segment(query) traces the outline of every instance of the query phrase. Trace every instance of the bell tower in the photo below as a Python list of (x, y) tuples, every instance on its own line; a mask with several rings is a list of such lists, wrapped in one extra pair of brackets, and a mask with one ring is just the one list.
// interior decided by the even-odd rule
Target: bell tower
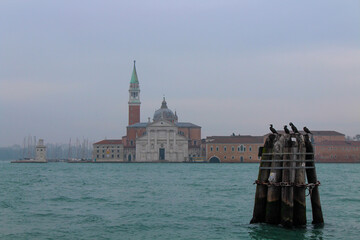
[(128, 124), (129, 126), (140, 122), (140, 107), (141, 103), (140, 100), (140, 92), (139, 83), (138, 79), (135, 64), (135, 60), (134, 63), (133, 70), (130, 83), (129, 94), (129, 103), (128, 101), (129, 107), (129, 120)]

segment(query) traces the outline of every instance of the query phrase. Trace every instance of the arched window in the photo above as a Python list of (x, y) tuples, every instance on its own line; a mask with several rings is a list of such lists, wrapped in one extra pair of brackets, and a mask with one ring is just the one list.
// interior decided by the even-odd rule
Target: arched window
[(245, 149), (243, 145), (240, 146), (240, 150), (241, 152), (246, 151), (243, 149)]

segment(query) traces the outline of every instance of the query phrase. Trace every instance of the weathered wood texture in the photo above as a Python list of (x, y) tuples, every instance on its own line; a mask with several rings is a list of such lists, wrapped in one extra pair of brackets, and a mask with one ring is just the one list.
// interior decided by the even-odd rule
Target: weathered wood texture
[[(281, 188), (278, 186), (269, 186), (268, 189), (267, 196), (266, 213), (266, 217), (265, 222), (271, 224), (280, 224), (280, 218), (281, 210), (280, 212), (281, 200)], [(283, 150), (285, 143), (285, 137), (279, 134), (276, 138), (273, 149), (273, 160), (282, 160), (283, 156), (282, 157)], [(277, 183), (281, 182), (282, 178), (282, 169), (275, 169), (282, 166), (282, 163), (278, 161), (273, 161), (270, 166), (274, 168), (270, 170), (269, 181), (271, 183)]]
[[(315, 186), (310, 192), (311, 204), (312, 206), (313, 224), (323, 224), (324, 222), (321, 205), (320, 200), (320, 196), (318, 188), (318, 186)], [(314, 161), (306, 162), (306, 166), (309, 167), (315, 167), (306, 169), (306, 171), (307, 179), (308, 183), (317, 183), (317, 178), (314, 160), (314, 155), (306, 155), (306, 160), (312, 160)], [(314, 150), (308, 135), (305, 135), (305, 140), (306, 152), (309, 153), (314, 153)]]
[[(285, 227), (301, 226), (306, 225), (306, 189), (305, 172), (309, 184), (317, 184), (317, 179), (314, 160), (313, 148), (308, 135), (303, 135), (297, 134), (270, 135), (266, 140), (263, 150), (263, 155), (260, 164), (256, 190), (253, 217), (250, 223), (256, 223), (265, 222), (271, 224), (281, 224)], [(317, 185), (313, 185), (312, 191), (310, 191), (313, 219), (313, 224), (323, 224), (324, 221), (321, 208), (319, 192)]]
[[(295, 226), (299, 226), (306, 225), (306, 188), (304, 187), (295, 187), (294, 190), (294, 204), (293, 221), (293, 225)], [(298, 146), (298, 153), (302, 154), (303, 155), (298, 155), (298, 160), (302, 160), (295, 163), (297, 168), (295, 174), (295, 184), (298, 185), (304, 185), (305, 183), (305, 168), (301, 168), (301, 167), (305, 167), (305, 157), (306, 149), (305, 145), (304, 138), (302, 135), (298, 135), (297, 134), (296, 139)]]
[[(267, 193), (268, 187), (265, 185), (257, 185), (256, 187), (255, 200), (253, 213), (253, 217), (250, 222), (251, 223), (256, 223), (265, 222), (266, 211)], [(261, 167), (268, 167), (272, 164), (268, 162), (260, 162), (260, 166), (257, 180), (260, 182), (265, 182), (268, 180), (269, 174), (269, 170), (262, 170)], [(263, 150), (263, 154), (269, 153), (272, 153), (275, 137), (276, 136), (272, 134), (266, 139)], [(263, 155), (261, 159), (267, 160), (271, 160), (271, 156), (269, 155)]]
[[(281, 224), (286, 227), (292, 227), (293, 225), (293, 196), (294, 188), (291, 186), (284, 186), (286, 187), (282, 187), (281, 204)], [(295, 178), (295, 169), (293, 169), (295, 166), (295, 162), (292, 160), (296, 160), (296, 155), (286, 155), (286, 160), (290, 160), (291, 161), (286, 161), (283, 163), (284, 171), (283, 169), (282, 181), (285, 182), (289, 183), (293, 183)], [(286, 152), (297, 153), (297, 143), (293, 141), (292, 141), (290, 146), (286, 146)], [(291, 169), (286, 169), (286, 168), (290, 168)]]

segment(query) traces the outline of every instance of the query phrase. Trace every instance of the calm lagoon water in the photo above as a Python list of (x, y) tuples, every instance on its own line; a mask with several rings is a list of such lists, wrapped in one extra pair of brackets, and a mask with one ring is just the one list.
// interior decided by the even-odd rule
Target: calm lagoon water
[(252, 215), (255, 191), (254, 181), (258, 172), (258, 164), (83, 164), (54, 163), (42, 164), (12, 164), (8, 162), (0, 162), (0, 239), (360, 239), (360, 164), (317, 164), (318, 177), (321, 183), (320, 193), (325, 222), (323, 228), (316, 228), (311, 223), (311, 208), (308, 196), (307, 209), (308, 224), (305, 228), (289, 229), (261, 224), (249, 224)]

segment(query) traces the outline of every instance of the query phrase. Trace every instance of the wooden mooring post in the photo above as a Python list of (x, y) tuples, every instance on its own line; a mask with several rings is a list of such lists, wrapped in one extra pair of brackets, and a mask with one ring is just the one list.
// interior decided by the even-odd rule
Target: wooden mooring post
[[(268, 186), (266, 209), (266, 217), (265, 222), (271, 224), (280, 224), (280, 218), (281, 196), (281, 189), (274, 185)], [(272, 183), (276, 183), (281, 182), (282, 175), (282, 171), (280, 168), (282, 165), (281, 159), (285, 141), (285, 137), (277, 135), (276, 138), (273, 149), (273, 154), (271, 164), (270, 174), (268, 180), (268, 181)]]
[(281, 224), (286, 227), (291, 227), (293, 224), (293, 186), (291, 183), (294, 183), (295, 177), (295, 168), (294, 170), (295, 165), (296, 155), (295, 155), (297, 148), (296, 143), (290, 140), (287, 144), (285, 150), (286, 150), (283, 165), (282, 183), (286, 184), (282, 184), (281, 193)]
[(306, 151), (304, 139), (303, 135), (297, 135), (296, 138), (296, 143), (297, 141), (299, 155), (297, 155), (296, 169), (295, 174), (295, 180), (294, 182), (296, 187), (294, 189), (294, 198), (293, 221), (293, 226), (299, 226), (306, 225), (306, 199), (305, 176), (305, 165)]
[(317, 177), (314, 160), (313, 147), (310, 140), (308, 135), (305, 135), (306, 156), (306, 173), (307, 179), (309, 184), (313, 184), (309, 189), (312, 208), (313, 221), (311, 222), (314, 224), (323, 224), (324, 222), (321, 205), (320, 200), (320, 196), (318, 188), (319, 182), (317, 179)]
[[(285, 227), (301, 226), (306, 225), (306, 189), (309, 189), (311, 201), (313, 217), (313, 224), (319, 224), (324, 223), (321, 207), (318, 186), (320, 184), (317, 179), (315, 167), (313, 147), (308, 134), (303, 135), (297, 132), (291, 133), (279, 134), (273, 131), (266, 140), (263, 149), (259, 168), (258, 179), (254, 182), (257, 184), (256, 189), (253, 217), (249, 223), (256, 223), (281, 224)], [(308, 183), (304, 180), (306, 175)]]
[[(255, 201), (253, 213), (253, 218), (252, 218), (250, 223), (258, 223), (263, 222), (265, 221), (266, 211), (267, 191), (268, 189), (266, 185), (264, 185), (258, 184), (256, 188)], [(271, 153), (272, 153), (275, 137), (275, 135), (271, 134), (266, 140), (263, 149), (262, 153), (262, 157), (265, 161), (260, 162), (260, 166), (258, 176), (257, 182), (266, 182), (269, 176), (269, 169), (265, 169), (263, 170), (260, 168), (268, 168), (271, 164), (270, 162), (265, 160), (271, 160), (272, 156)]]

